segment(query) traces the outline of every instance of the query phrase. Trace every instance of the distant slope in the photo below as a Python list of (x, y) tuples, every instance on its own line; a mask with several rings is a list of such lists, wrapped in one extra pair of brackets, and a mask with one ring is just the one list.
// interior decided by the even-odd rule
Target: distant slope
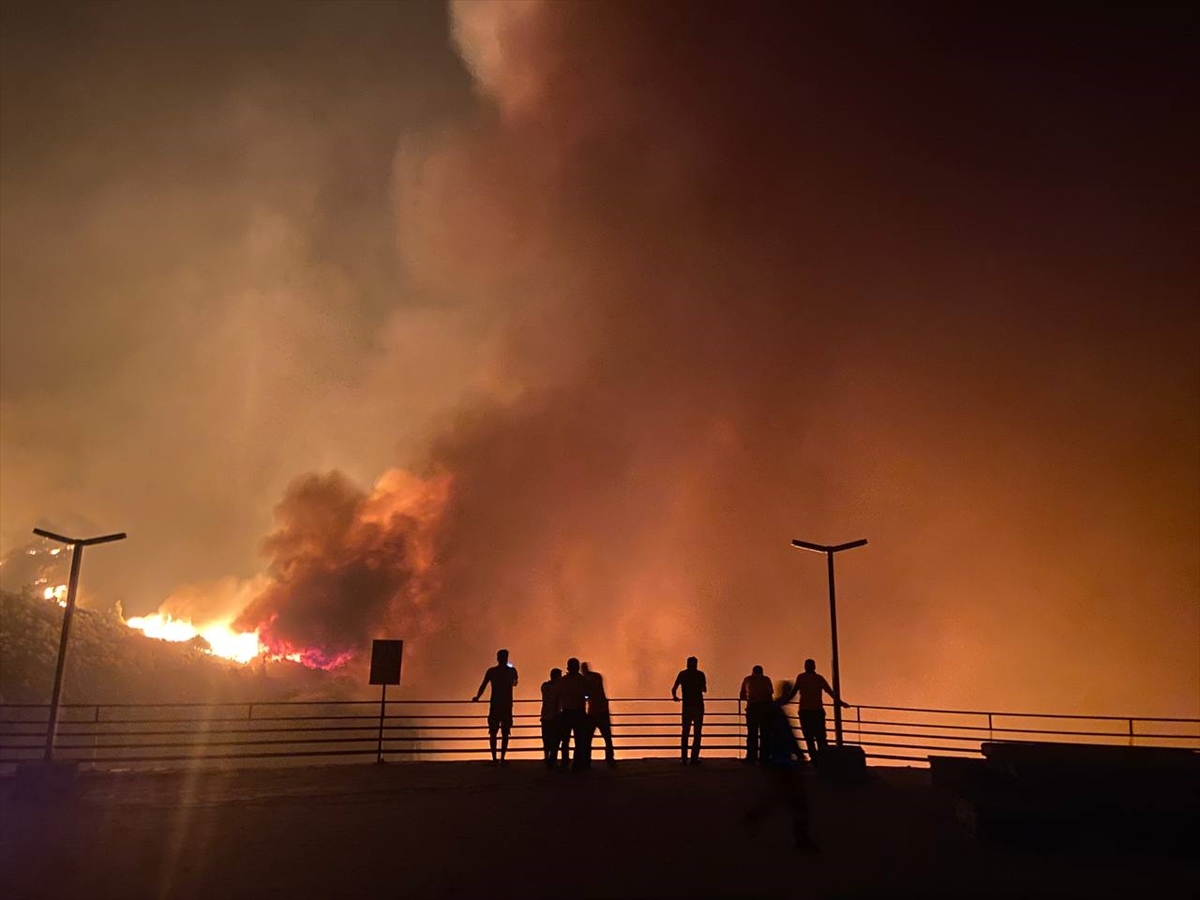
[[(286, 662), (241, 665), (207, 654), (198, 644), (171, 643), (149, 638), (125, 625), (116, 614), (78, 609), (73, 619), (64, 690), (64, 703), (106, 703), (129, 702), (161, 703), (301, 699), (343, 699), (354, 695), (357, 685), (348, 678)], [(0, 703), (46, 703), (50, 700), (63, 613), (56, 603), (22, 592), (0, 591)]]

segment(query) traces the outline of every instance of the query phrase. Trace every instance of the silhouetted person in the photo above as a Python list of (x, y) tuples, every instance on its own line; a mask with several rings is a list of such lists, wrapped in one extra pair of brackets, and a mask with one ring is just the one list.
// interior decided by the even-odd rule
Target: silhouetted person
[(545, 767), (553, 770), (561, 747), (562, 763), (566, 767), (568, 761), (567, 736), (564, 732), (560, 702), (559, 690), (561, 685), (562, 669), (555, 668), (550, 671), (550, 679), (541, 685), (542, 704), (540, 717)]
[(808, 809), (802, 773), (803, 754), (796, 740), (784, 708), (795, 690), (791, 683), (782, 681), (775, 698), (763, 708), (763, 731), (762, 754), (763, 768), (768, 780), (767, 793), (764, 800), (745, 814), (744, 823), (754, 831), (762, 818), (775, 805), (783, 805), (791, 815), (794, 843), (797, 849), (817, 850), (809, 835)]
[(588, 662), (583, 662), (581, 668), (587, 687), (587, 711), (589, 723), (589, 743), (594, 730), (598, 730), (604, 738), (607, 764), (611, 767), (616, 766), (609, 707), (602, 676), (589, 668)]
[(753, 764), (759, 761), (759, 749), (763, 733), (764, 723), (773, 699), (774, 687), (769, 677), (765, 676), (761, 665), (755, 665), (752, 670), (752, 674), (745, 677), (742, 683), (739, 696), (746, 705), (745, 709), (747, 734), (746, 741), (746, 764)]
[(836, 696), (825, 678), (816, 672), (814, 659), (805, 659), (803, 672), (799, 674), (785, 702), (797, 693), (799, 694), (799, 719), (809, 753), (815, 764), (819, 759), (820, 753), (827, 749), (826, 718), (823, 703), (823, 694), (828, 693), (843, 709), (850, 705)]
[(513, 722), (513, 690), (518, 682), (518, 671), (508, 662), (509, 656), (508, 650), (502, 649), (496, 653), (497, 665), (487, 670), (473, 701), (478, 701), (485, 688), (490, 684), (491, 688), (488, 720), (489, 742), (493, 764), (497, 761), (496, 735), (498, 730), (502, 732), (502, 741), (499, 760), (504, 763)]
[[(677, 702), (682, 701), (681, 718), (681, 761), (687, 764), (689, 732), (694, 729), (690, 760), (694, 764), (699, 763), (704, 712), (704, 695), (707, 689), (705, 674), (697, 668), (698, 662), (696, 657), (688, 657), (686, 663), (687, 667), (679, 672), (672, 688), (672, 698)], [(681, 690), (682, 698), (678, 695)]]
[(586, 710), (587, 692), (587, 683), (580, 671), (580, 661), (572, 656), (567, 662), (567, 671), (559, 681), (559, 700), (564, 730), (572, 736), (574, 741), (572, 764), (573, 771), (583, 771), (590, 767), (590, 729)]

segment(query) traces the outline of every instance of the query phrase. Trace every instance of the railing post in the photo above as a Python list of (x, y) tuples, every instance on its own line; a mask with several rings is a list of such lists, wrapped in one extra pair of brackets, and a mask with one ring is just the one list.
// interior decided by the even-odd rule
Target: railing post
[(1128, 725), (1129, 745), (1132, 746), (1134, 745), (1134, 721), (1131, 717), (1128, 720)]
[(247, 719), (250, 720), (253, 718), (253, 713), (254, 703), (248, 703), (248, 710)]
[(993, 728), (993, 715), (990, 711), (987, 715), (989, 735), (989, 741), (994, 741)]
[(856, 740), (859, 745), (861, 745), (861, 706), (855, 706), (856, 716)]
[[(737, 724), (735, 728), (735, 732), (743, 726), (743, 719), (742, 700), (739, 692), (737, 703)], [(738, 742), (738, 759), (744, 759), (748, 758), (743, 754), (744, 742)]]
[(377, 764), (381, 764), (384, 762), (383, 753), (384, 724), (385, 720), (386, 700), (386, 682), (381, 687), (380, 713), (379, 718), (379, 726), (377, 748)]

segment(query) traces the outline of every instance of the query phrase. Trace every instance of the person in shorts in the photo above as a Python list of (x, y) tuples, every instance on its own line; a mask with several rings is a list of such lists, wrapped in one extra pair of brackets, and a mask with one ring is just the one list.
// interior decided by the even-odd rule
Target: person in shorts
[[(488, 719), (489, 744), (493, 764), (504, 764), (513, 722), (513, 692), (518, 683), (518, 672), (509, 661), (509, 652), (506, 648), (496, 651), (497, 665), (487, 670), (473, 701), (478, 701), (484, 690), (491, 685)], [(503, 736), (498, 758), (497, 756), (497, 732)]]

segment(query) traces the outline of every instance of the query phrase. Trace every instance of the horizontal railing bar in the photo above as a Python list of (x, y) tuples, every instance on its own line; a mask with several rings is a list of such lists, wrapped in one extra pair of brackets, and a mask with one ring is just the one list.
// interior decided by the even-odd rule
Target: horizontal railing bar
[[(291, 757), (351, 756), (375, 755), (377, 749), (373, 746), (363, 750), (329, 750), (238, 754), (234, 753), (195, 755), (160, 755), (140, 757), (121, 756), (91, 757), (75, 757), (71, 760), (82, 763), (145, 763), (183, 761), (199, 762), (232, 759), (275, 759)], [(454, 754), (461, 755), (484, 755), (489, 753), (489, 748), (465, 749), (451, 748), (441, 749), (437, 748), (397, 749), (390, 751), (385, 748), (385, 755), (417, 756)], [(510, 753), (521, 753), (532, 759), (541, 758), (540, 748), (510, 749)], [(656, 751), (664, 749), (653, 745), (643, 746), (631, 746), (623, 749), (631, 751)], [(711, 753), (719, 752), (729, 754), (734, 753), (737, 748), (731, 747), (705, 748)], [(717, 758), (733, 758), (728, 755)], [(6, 762), (16, 762), (21, 760), (9, 760)]]
[[(377, 736), (367, 735), (360, 737), (313, 738), (279, 738), (231, 740), (216, 740), (131, 743), (96, 742), (56, 742), (57, 749), (139, 749), (179, 747), (249, 746), (264, 745), (295, 745), (337, 743), (375, 743)], [(628, 740), (659, 739), (679, 739), (679, 735), (637, 734), (633, 735), (614, 735), (614, 746), (622, 747), (622, 738)], [(483, 736), (469, 737), (444, 737), (439, 739), (439, 743), (465, 743), (480, 744)], [(384, 737), (384, 743), (431, 743), (424, 737)], [(0, 744), (0, 750), (22, 750), (40, 746), (39, 741), (28, 744)], [(512, 735), (509, 741), (539, 742), (543, 739), (539, 734)], [(743, 735), (733, 734), (715, 734), (712, 739), (740, 739)], [(125, 735), (112, 735), (108, 737), (128, 737)], [(672, 745), (657, 745), (665, 748)]]
[[(1117, 730), (1109, 732), (1076, 731), (1063, 729), (1027, 729), (997, 726), (991, 727), (984, 725), (965, 725), (932, 723), (902, 722), (864, 719), (850, 721), (844, 720), (844, 728), (856, 728), (860, 725), (880, 725), (913, 728), (933, 728), (987, 732), (1029, 733), (1034, 734), (1068, 734), (1121, 737), (1128, 739), (1128, 730)], [(1200, 732), (1193, 734), (1175, 734), (1167, 736), (1200, 739)], [(1136, 736), (1151, 736), (1147, 733), (1137, 732)]]
[[(57, 732), (61, 736), (82, 736), (178, 734), (192, 735), (209, 733), (216, 734), (244, 734), (325, 732), (334, 731), (367, 731), (373, 734), (378, 732), (378, 719), (362, 725), (311, 726), (288, 727), (278, 726), (258, 728), (219, 728), (204, 730), (198, 728), (188, 731), (173, 729), (145, 731), (107, 730), (95, 730), (95, 725), (108, 726), (120, 724), (115, 722), (83, 723), (78, 724), (92, 726), (92, 730), (65, 730), (61, 725)], [(453, 731), (477, 731), (486, 729), (486, 722), (472, 725), (400, 725), (386, 724), (384, 730)], [(8, 736), (18, 737), (39, 735), (45, 737), (45, 728), (39, 731), (19, 732), (8, 732)], [(514, 729), (539, 729), (538, 725), (513, 724)], [(181, 722), (178, 724), (203, 724), (198, 722)], [(247, 720), (238, 720), (238, 724), (245, 724)], [(6, 736), (0, 732), (0, 737)]]
[(1015, 718), (1087, 719), (1104, 720), (1127, 722), (1131, 719), (1136, 722), (1140, 721), (1169, 722), (1184, 722), (1200, 724), (1200, 718), (1095, 715), (1038, 713), (978, 710), (966, 710), (860, 705), (855, 704), (850, 707), (865, 710), (899, 711), (948, 715), (1001, 716)]
[[(377, 716), (367, 716), (362, 725), (274, 725), (257, 728), (235, 727), (205, 728), (206, 720), (187, 719), (176, 722), (160, 719), (131, 719), (126, 721), (88, 722), (71, 722), (74, 728), (59, 727), (59, 734), (124, 734), (133, 732), (113, 727), (128, 725), (185, 725), (196, 726), (185, 732), (173, 727), (168, 733), (202, 734), (206, 732), (231, 733), (242, 731), (250, 734), (274, 731), (364, 731), (377, 730), (379, 723)], [(472, 725), (428, 725), (424, 722), (407, 719), (401, 724), (389, 724), (384, 727), (426, 731), (477, 731), (487, 727), (486, 720), (480, 719)], [(337, 719), (276, 719), (222, 719), (222, 726), (231, 725), (241, 726), (252, 725), (262, 722), (337, 721)], [(679, 720), (666, 721), (628, 722), (619, 727), (628, 728), (679, 728)], [(25, 734), (46, 734), (46, 722), (22, 722), (26, 725), (41, 725), (37, 730), (0, 732), (0, 737), (8, 736), (19, 737)], [(513, 728), (541, 728), (540, 722), (514, 722)], [(711, 726), (720, 728), (737, 727), (730, 722), (720, 722)]]
[[(110, 738), (134, 738), (163, 736), (174, 733), (168, 732), (133, 732), (90, 735), (75, 734), (64, 736), (68, 738), (87, 738), (92, 740), (78, 746), (97, 746), (97, 739)], [(386, 736), (384, 740), (418, 740), (430, 743), (443, 742), (484, 741), (486, 733), (482, 732), (472, 736), (444, 736), (436, 738), (418, 736)], [(679, 732), (614, 732), (614, 739), (630, 738), (678, 741), (680, 737)], [(295, 736), (283, 738), (265, 738), (258, 740), (248, 734), (237, 743), (260, 743), (271, 740), (297, 744), (308, 742), (308, 738)], [(739, 732), (716, 732), (704, 735), (705, 741), (723, 739), (744, 741), (745, 735)], [(512, 734), (510, 740), (542, 740), (539, 731), (525, 734)], [(351, 740), (377, 740), (377, 733), (360, 736), (343, 736), (338, 739)], [(35, 735), (13, 735), (13, 739), (37, 742), (43, 737)], [(182, 741), (196, 736), (202, 739), (205, 735), (178, 735)], [(27, 745), (3, 742), (0, 748)], [(297, 735), (323, 733), (319, 731), (296, 731)], [(214, 737), (226, 736), (217, 732)], [(63, 746), (61, 739), (55, 746)], [(192, 743), (206, 743), (202, 740)]]
[[(261, 732), (214, 732), (214, 736), (222, 737), (234, 734), (245, 736), (225, 743), (247, 745), (271, 743), (282, 744), (297, 744), (327, 742), (337, 740), (352, 742), (374, 741), (378, 738), (375, 732), (336, 738), (305, 737), (300, 735), (322, 734), (342, 729), (317, 729), (305, 730), (274, 729)], [(190, 741), (186, 739), (197, 735), (166, 731), (141, 731), (98, 734), (69, 734), (61, 737), (127, 739), (176, 735), (181, 738), (169, 746), (198, 745), (215, 745), (212, 740)], [(864, 743), (860, 737), (909, 737), (949, 743), (944, 749), (963, 749), (958, 744), (975, 744), (967, 737), (928, 735), (914, 735), (883, 731), (862, 731), (853, 733), (853, 742)], [(481, 741), (483, 736), (430, 738), (421, 736), (408, 737), (385, 734), (384, 740), (426, 742), (460, 742)], [(24, 734), (9, 736), (28, 743), (0, 742), (0, 750), (36, 748), (44, 741), (44, 735)], [(670, 733), (628, 734), (616, 733), (613, 740), (619, 744), (622, 739), (648, 739), (674, 741), (679, 739), (679, 735)], [(82, 743), (67, 743), (60, 739), (56, 747), (124, 747), (137, 745), (92, 740)], [(743, 740), (744, 734), (722, 732), (704, 736), (711, 740)], [(1171, 735), (1138, 735), (1135, 739), (1178, 740), (1189, 740)], [(541, 740), (540, 733), (525, 735), (512, 735), (509, 740)], [(256, 739), (253, 735), (260, 734), (291, 735), (286, 737)], [(1024, 743), (1019, 740), (997, 738), (994, 743)], [(1127, 740), (1096, 746), (1125, 746)], [(979, 752), (977, 747), (972, 746), (969, 752)], [(368, 733), (370, 729), (352, 729)], [(1052, 741), (1056, 743), (1073, 743), (1069, 741)], [(1141, 742), (1135, 746), (1149, 746)]]
[[(342, 726), (303, 726), (297, 730), (369, 730), (377, 728), (378, 718), (374, 716), (306, 716), (292, 718), (286, 717), (199, 719), (133, 719), (67, 722), (60, 724), (61, 734), (100, 734), (128, 732), (98, 730), (136, 724), (156, 724), (191, 725), (201, 728), (214, 723), (254, 724), (274, 722), (327, 721), (363, 721), (364, 725)], [(936, 723), (913, 723), (872, 720), (846, 722), (845, 729), (861, 733), (860, 725), (882, 725), (912, 729), (913, 736), (924, 736), (930, 729), (998, 733), (1066, 736), (1073, 735), (1129, 739), (1128, 731), (1085, 731), (1062, 729), (1046, 729), (951, 725)], [(480, 716), (477, 725), (436, 725), (427, 723), (444, 717), (429, 716), (416, 719), (403, 719), (404, 724), (387, 724), (387, 728), (438, 730), (471, 730), (486, 727)], [(1135, 737), (1156, 737), (1199, 740), (1200, 734), (1135, 732)], [(43, 726), (38, 730), (6, 732), (13, 735), (44, 734), (46, 722), (0, 722), (0, 727), (16, 725)], [(250, 732), (291, 730), (283, 727), (265, 726), (260, 728), (246, 729), (214, 728), (214, 732), (233, 733), (242, 730)], [(628, 727), (671, 727), (679, 724), (677, 719), (640, 724), (631, 723)], [(515, 724), (513, 728), (539, 728), (539, 723)], [(956, 736), (944, 735), (948, 739)]]
[[(1129, 736), (1128, 732), (1094, 732), (1072, 731), (1045, 731), (1022, 729), (1003, 729), (997, 728), (993, 731), (1012, 734), (1019, 733), (1028, 735), (1062, 737), (1077, 736), (1093, 736), (1115, 738), (1128, 742)], [(979, 736), (963, 735), (942, 735), (929, 733), (925, 731), (915, 733), (907, 732), (876, 731), (856, 728), (848, 729), (844, 727), (843, 731), (850, 731), (854, 734), (866, 734), (905, 737), (915, 737), (946, 740), (968, 741), (979, 742)], [(1187, 741), (1188, 736), (1167, 735), (1170, 737), (1177, 737)], [(1151, 735), (1134, 734), (1134, 737), (1150, 737)], [(928, 728), (939, 728), (943, 726), (924, 726)]]
[[(212, 702), (196, 701), (169, 703), (136, 702), (114, 703), (60, 703), (60, 709), (128, 708), (132, 707), (149, 708), (197, 707), (228, 708), (233, 707), (318, 706), (371, 705), (378, 707), (380, 701), (375, 699), (351, 700), (226, 701)], [(430, 705), (467, 705), (487, 707), (487, 701), (474, 701), (466, 697), (447, 699), (419, 699), (393, 698), (386, 701), (389, 706), (395, 704)], [(668, 697), (640, 697), (608, 698), (610, 702), (679, 704)], [(48, 709), (48, 703), (0, 703), (0, 710), (8, 708), (35, 708)], [(705, 703), (739, 703), (737, 697), (707, 697)], [(541, 703), (540, 698), (514, 698), (514, 703), (526, 704)]]
[[(851, 709), (909, 712), (940, 715), (999, 716), (1010, 718), (1032, 718), (1094, 720), (1125, 722), (1172, 722), (1200, 724), (1200, 718), (1179, 717), (1070, 714), (891, 706), (856, 704)], [(379, 700), (308, 701), (304, 700), (287, 701), (252, 701), (208, 703), (202, 701), (171, 703), (136, 703), (62, 704), (60, 710), (80, 710), (141, 708), (146, 709), (201, 708), (225, 709), (254, 707), (264, 709), (275, 707), (378, 706)], [(486, 705), (466, 699), (389, 699), (386, 705)], [(668, 698), (632, 697), (628, 698), (609, 698), (609, 703), (674, 703)], [(2, 703), (0, 712), (6, 709), (48, 709), (48, 704), (22, 703)], [(738, 703), (737, 698), (707, 698), (707, 704)], [(521, 704), (541, 703), (538, 698), (514, 698), (514, 703)], [(713, 710), (708, 713), (714, 715), (732, 715), (737, 713)]]

